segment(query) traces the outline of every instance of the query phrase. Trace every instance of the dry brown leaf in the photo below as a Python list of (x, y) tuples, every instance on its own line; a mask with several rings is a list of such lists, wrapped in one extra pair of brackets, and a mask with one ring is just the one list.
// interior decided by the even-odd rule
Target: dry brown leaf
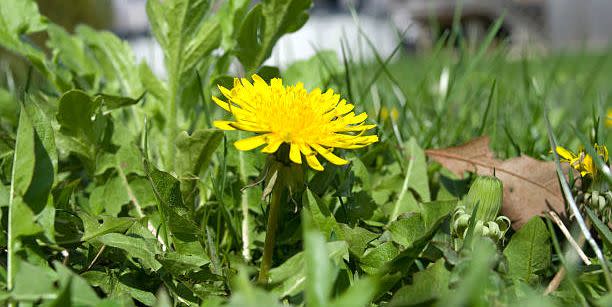
[(426, 154), (458, 176), (463, 177), (465, 171), (473, 172), (479, 175), (496, 175), (504, 184), (504, 196), (502, 214), (511, 219), (513, 228), (518, 229), (531, 218), (536, 215), (544, 216), (547, 211), (553, 210), (564, 217), (564, 201), (557, 177), (555, 164), (551, 161), (546, 162), (537, 160), (528, 156), (522, 156), (503, 161), (495, 159), (489, 147), (489, 137), (480, 137), (462, 145), (448, 148), (426, 150)]

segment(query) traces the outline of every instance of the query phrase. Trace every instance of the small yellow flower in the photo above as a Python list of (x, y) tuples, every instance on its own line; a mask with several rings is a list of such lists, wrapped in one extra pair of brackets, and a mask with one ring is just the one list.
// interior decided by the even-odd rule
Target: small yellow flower
[[(585, 152), (584, 148), (580, 148), (577, 154), (574, 153), (560, 146), (557, 146), (556, 149), (557, 154), (559, 154), (561, 162), (566, 162), (575, 169), (580, 172), (581, 176), (585, 176), (589, 175), (595, 177), (597, 173), (597, 169), (594, 162), (592, 157)], [(608, 151), (606, 145), (599, 145), (595, 144), (594, 148), (599, 156), (607, 163), (608, 159)]]
[(399, 117), (399, 112), (397, 108), (395, 106), (391, 108), (391, 109), (390, 113), (389, 110), (386, 106), (382, 106), (380, 112), (380, 117), (381, 121), (385, 121), (386, 120), (390, 117), (393, 121), (397, 121)]
[(610, 109), (608, 109), (605, 123), (606, 127), (612, 127), (612, 108)]
[(233, 143), (237, 149), (247, 151), (266, 145), (261, 151), (265, 153), (275, 153), (283, 143), (289, 144), (289, 159), (295, 163), (302, 164), (302, 154), (311, 168), (321, 171), (323, 168), (316, 156), (320, 155), (332, 163), (338, 165), (348, 164), (347, 160), (343, 159), (332, 153), (334, 148), (353, 149), (364, 147), (378, 141), (377, 135), (364, 135), (364, 132), (377, 126), (365, 124), (367, 113), (356, 115), (353, 111), (354, 105), (348, 103), (331, 89), (323, 92), (318, 88), (309, 93), (300, 82), (294, 86), (283, 86), (281, 79), (275, 78), (268, 85), (259, 75), (252, 75), (253, 83), (246, 79), (234, 78), (234, 86), (231, 90), (219, 85), (220, 92), (228, 99), (227, 103), (216, 97), (212, 97), (214, 102), (233, 115), (234, 121), (215, 121), (214, 126), (223, 130), (242, 130), (259, 134)]

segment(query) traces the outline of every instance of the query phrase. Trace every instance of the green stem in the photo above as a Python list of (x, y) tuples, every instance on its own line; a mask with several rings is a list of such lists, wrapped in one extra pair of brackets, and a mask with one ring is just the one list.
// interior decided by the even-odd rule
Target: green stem
[(167, 144), (167, 154), (166, 156), (169, 170), (174, 170), (175, 154), (175, 143), (174, 141), (178, 134), (177, 118), (178, 116), (177, 100), (178, 86), (178, 78), (175, 76), (171, 76), (169, 92), (170, 97), (169, 102), (169, 112)]
[[(269, 211), (263, 255), (259, 273), (258, 282), (262, 284), (267, 284), (269, 272), (272, 264), (272, 258), (274, 249), (276, 232), (278, 224), (278, 216), (280, 207), (281, 197), (283, 190), (280, 185), (277, 184), (273, 189), (271, 199)], [(281, 178), (277, 178), (277, 180), (282, 180)]]

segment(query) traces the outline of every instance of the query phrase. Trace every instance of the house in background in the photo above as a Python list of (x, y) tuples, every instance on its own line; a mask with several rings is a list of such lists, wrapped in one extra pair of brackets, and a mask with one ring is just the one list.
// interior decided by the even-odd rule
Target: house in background
[[(460, 25), (468, 41), (478, 42), (483, 39), (491, 25), (503, 15), (505, 20), (497, 36), (501, 39), (508, 39), (513, 47), (520, 49), (526, 46), (550, 50), (587, 47), (594, 48), (608, 47), (612, 41), (612, 0), (402, 0), (313, 0), (314, 5), (309, 22), (298, 32), (285, 36), (280, 40), (267, 64), (283, 66), (296, 60), (305, 59), (315, 54), (318, 50), (332, 49), (340, 53), (342, 42), (361, 57), (371, 58), (374, 52), (363, 36), (369, 38), (379, 54), (384, 57), (390, 55), (397, 45), (401, 43), (413, 50), (427, 50), (442, 32), (452, 26), (454, 13), (461, 7)], [(163, 74), (163, 54), (150, 35), (145, 9), (146, 0), (113, 0), (114, 20), (113, 30), (132, 44), (138, 57), (145, 59), (158, 74)], [(351, 7), (358, 13), (358, 19), (351, 16)], [(404, 36), (398, 37), (402, 31)]]

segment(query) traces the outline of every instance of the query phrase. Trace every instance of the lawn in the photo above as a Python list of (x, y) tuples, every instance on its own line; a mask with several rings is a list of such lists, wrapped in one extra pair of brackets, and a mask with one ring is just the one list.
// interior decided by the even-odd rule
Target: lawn
[[(321, 50), (316, 56), (281, 69), (263, 65), (279, 38), (299, 29), (307, 20), (310, 0), (269, 0), (253, 6), (246, 0), (225, 1), (215, 12), (206, 0), (147, 1), (151, 32), (163, 50), (167, 77), (157, 77), (145, 63), (138, 63), (128, 44), (109, 32), (78, 26), (72, 34), (41, 16), (33, 0), (4, 0), (0, 8), (0, 45), (13, 62), (0, 67), (0, 190), (1, 206), (0, 301), (8, 305), (97, 306), (399, 306), (580, 305), (611, 306), (612, 210), (611, 176), (606, 144), (610, 144), (612, 53), (576, 50), (564, 52), (515, 51), (506, 41), (493, 41), (496, 25), (479, 45), (467, 47), (458, 28), (442, 34), (434, 49), (410, 54), (399, 45), (392, 58), (376, 54), (373, 59), (360, 59), (361, 50)], [(44, 45), (35, 45), (29, 37), (41, 32), (49, 36)]]

